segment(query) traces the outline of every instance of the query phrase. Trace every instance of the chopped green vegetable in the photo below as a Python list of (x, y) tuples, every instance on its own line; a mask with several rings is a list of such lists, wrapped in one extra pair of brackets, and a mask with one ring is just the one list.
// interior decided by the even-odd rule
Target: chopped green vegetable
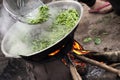
[[(33, 36), (35, 37), (34, 39), (32, 35), (26, 34), (28, 35), (24, 37), (22, 41), (26, 42), (32, 51), (34, 52), (45, 49), (46, 48), (55, 43), (62, 38), (72, 30), (75, 26), (75, 25), (77, 22), (80, 16), (79, 15), (79, 14), (76, 9), (72, 8), (68, 8), (70, 9), (59, 10), (59, 14), (58, 12), (52, 19), (52, 21), (50, 25), (48, 25), (48, 27), (43, 30), (45, 31), (41, 31), (41, 33)], [(36, 19), (31, 19), (30, 18), (29, 23), (34, 24), (41, 23), (47, 20), (49, 20), (47, 19), (53, 17), (51, 16), (52, 14), (49, 16), (49, 13), (48, 15), (49, 11), (48, 6), (42, 6), (44, 7), (40, 7), (40, 11), (39, 12), (38, 17), (34, 18)], [(33, 30), (32, 32), (34, 32)]]
[(101, 43), (101, 39), (97, 37), (95, 39), (94, 37), (94, 42), (97, 46), (98, 45)]
[(52, 24), (53, 25), (49, 25), (51, 26), (47, 28), (48, 35), (47, 33), (45, 34), (50, 36), (44, 37), (40, 37), (40, 39), (36, 39), (32, 41), (32, 50), (35, 51), (41, 50), (46, 48), (53, 44), (62, 38), (68, 33), (69, 33), (70, 29), (71, 31), (72, 29), (75, 25), (79, 18), (79, 14), (78, 14), (77, 10), (73, 9), (68, 9), (64, 10), (59, 13), (58, 14), (55, 18), (55, 19)]
[(83, 40), (84, 43), (88, 43), (88, 42), (92, 41), (92, 38), (90, 37), (88, 37)]
[(68, 27), (75, 26), (76, 22), (78, 21), (79, 15), (76, 9), (67, 9), (69, 10), (64, 10), (61, 12), (60, 13), (56, 18), (55, 24), (59, 24), (64, 25)]
[(28, 19), (28, 23), (32, 24), (36, 24), (44, 22), (48, 20), (49, 16), (49, 10), (48, 6), (44, 5), (46, 6), (42, 6), (40, 7), (36, 17), (33, 19)]
[(39, 40), (35, 39), (37, 40), (33, 40), (32, 45), (32, 50), (35, 51), (46, 48), (49, 44), (50, 45), (49, 41), (47, 40), (41, 40), (43, 41)]

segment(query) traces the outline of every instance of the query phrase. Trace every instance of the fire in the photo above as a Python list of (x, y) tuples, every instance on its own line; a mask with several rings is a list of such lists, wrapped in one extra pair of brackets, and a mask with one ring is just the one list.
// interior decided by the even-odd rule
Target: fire
[(73, 45), (73, 49), (82, 50), (83, 50), (83, 47), (76, 41), (74, 41)]
[(75, 60), (73, 60), (73, 63), (77, 66), (85, 67), (87, 65), (85, 63)]
[[(71, 63), (76, 67), (80, 67), (84, 69), (85, 67), (86, 69), (86, 64), (83, 62), (75, 58), (75, 56), (69, 53), (67, 54), (68, 56), (68, 58)], [(63, 63), (65, 64), (64, 61)]]
[[(75, 40), (74, 40), (72, 48), (72, 52), (73, 52), (79, 55), (84, 55), (90, 52), (91, 51), (85, 50), (84, 50), (82, 46)], [(60, 52), (61, 49), (65, 47), (63, 45), (61, 48), (47, 55), (52, 56), (53, 56)]]
[[(76, 66), (80, 67), (84, 69), (86, 66), (86, 64), (82, 62), (77, 60), (73, 54), (70, 53), (72, 52), (78, 55), (84, 55), (90, 52), (88, 51), (83, 49), (83, 48), (75, 39), (72, 46), (72, 48), (67, 54), (67, 56), (70, 62), (75, 66)], [(62, 46), (62, 47), (53, 52), (49, 54), (49, 56), (53, 56), (59, 53), (65, 46)], [(63, 65), (68, 65), (69, 64), (66, 60), (66, 56), (65, 58), (62, 58), (61, 61), (65, 64)], [(68, 43), (68, 45), (69, 45), (69, 44)]]
[(74, 41), (72, 51), (77, 54), (80, 55), (84, 55), (90, 52), (91, 51), (85, 50), (84, 50), (82, 46), (76, 41)]
[(58, 49), (55, 51), (47, 55), (49, 56), (53, 56), (60, 52), (61, 49), (64, 48), (64, 44), (60, 49)]
[(57, 53), (61, 51), (59, 49), (49, 54), (49, 56), (53, 56), (57, 54)]
[(91, 51), (85, 50), (77, 50), (73, 49), (72, 51), (77, 54), (80, 55), (84, 55), (89, 53)]

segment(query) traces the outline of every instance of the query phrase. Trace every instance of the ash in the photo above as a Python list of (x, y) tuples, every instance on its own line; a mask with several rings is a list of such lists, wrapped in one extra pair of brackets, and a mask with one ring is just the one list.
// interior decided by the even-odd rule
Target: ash
[(102, 75), (105, 71), (105, 70), (100, 68), (96, 66), (93, 66), (89, 64), (88, 67), (88, 71), (86, 75), (87, 80), (97, 80), (101, 75), (102, 77)]

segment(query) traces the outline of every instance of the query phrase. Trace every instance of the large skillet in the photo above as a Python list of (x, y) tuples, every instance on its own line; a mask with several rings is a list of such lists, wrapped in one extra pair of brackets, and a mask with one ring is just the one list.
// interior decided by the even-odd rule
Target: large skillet
[[(50, 46), (44, 49), (33, 53), (18, 55), (14, 55), (8, 52), (7, 50), (9, 50), (9, 49), (12, 45), (13, 44), (7, 45), (10, 44), (6, 42), (10, 41), (9, 38), (9, 37), (13, 37), (14, 39), (14, 36), (17, 32), (19, 35), (23, 35), (24, 33), (24, 32), (21, 34), (19, 34), (19, 29), (23, 28), (21, 29), (24, 31), (25, 29), (29, 29), (28, 30), (32, 27), (37, 28), (35, 27), (39, 27), (40, 28), (41, 26), (44, 27), (43, 29), (47, 27), (46, 24), (38, 25), (30, 25), (19, 22), (16, 22), (9, 30), (5, 36), (2, 41), (1, 46), (2, 51), (6, 57), (10, 57), (19, 58), (21, 57), (29, 59), (37, 60), (41, 60), (47, 56), (52, 52), (54, 52), (54, 51), (63, 47), (63, 45), (68, 44), (72, 41), (74, 37), (74, 33), (81, 19), (83, 13), (83, 9), (80, 3), (79, 3), (75, 1), (57, 1), (53, 2), (46, 4), (51, 7), (51, 6), (53, 7), (57, 7), (58, 9), (62, 9), (72, 7), (76, 9), (79, 13), (80, 16), (78, 21), (74, 26), (69, 33), (68, 33), (62, 38)], [(14, 41), (18, 40), (16, 39), (16, 37)], [(18, 51), (19, 53), (19, 48)], [(47, 25), (49, 25), (48, 23)], [(25, 26), (27, 27), (24, 27)]]

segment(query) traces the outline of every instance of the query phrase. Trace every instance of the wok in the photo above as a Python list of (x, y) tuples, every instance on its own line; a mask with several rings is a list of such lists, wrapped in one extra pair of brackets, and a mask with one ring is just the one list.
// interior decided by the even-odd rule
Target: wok
[[(80, 21), (83, 13), (83, 9), (80, 3), (79, 3), (75, 1), (54, 1), (56, 2), (51, 2), (45, 5), (48, 5), (49, 7), (53, 7), (57, 9), (58, 10), (69, 8), (75, 8), (78, 12), (80, 16), (79, 19), (71, 30), (66, 34), (65, 35), (65, 36), (61, 38), (51, 45), (43, 49), (38, 51), (32, 52), (28, 50), (27, 49), (25, 46), (19, 47), (17, 46), (23, 45), (25, 44), (19, 44), (21, 43), (20, 39), (23, 39), (20, 37), (24, 35), (24, 39), (27, 34), (27, 32), (34, 32), (27, 35), (32, 35), (34, 40), (35, 36), (35, 35), (42, 33), (41, 32), (45, 33), (44, 30), (45, 29), (47, 29), (49, 25), (53, 22), (49, 21), (42, 24), (33, 25), (29, 25), (24, 23), (22, 23), (18, 21), (11, 27), (4, 37), (1, 44), (1, 49), (4, 54), (6, 57), (21, 58), (21, 57), (25, 59), (28, 59), (36, 61), (36, 60), (39, 61), (45, 58), (49, 54), (62, 47), (64, 46), (62, 45), (68, 44), (72, 41), (74, 37), (74, 33), (79, 24)], [(12, 53), (12, 50), (11, 52), (9, 51), (11, 47), (13, 47), (14, 42), (18, 42), (16, 47), (14, 49), (16, 53)], [(21, 50), (25, 53), (23, 54), (16, 54), (19, 52), (23, 53), (22, 52), (18, 50)], [(49, 37), (49, 35), (40, 34), (43, 36), (45, 36)], [(32, 33), (37, 33), (35, 34)], [(52, 13), (54, 13), (53, 11)], [(60, 27), (62, 27), (61, 25)], [(31, 40), (30, 38), (29, 40)]]

